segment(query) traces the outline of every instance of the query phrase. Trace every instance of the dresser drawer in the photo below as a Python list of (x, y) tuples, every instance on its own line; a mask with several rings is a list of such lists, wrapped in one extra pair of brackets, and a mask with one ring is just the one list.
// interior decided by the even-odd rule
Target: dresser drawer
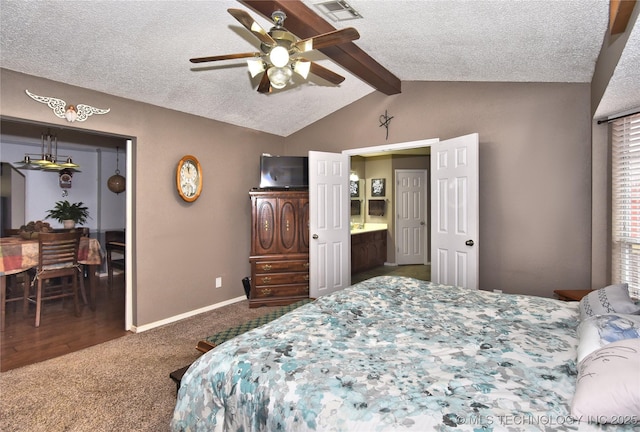
[(255, 282), (255, 286), (272, 285), (295, 284), (308, 283), (309, 279), (309, 273), (272, 273), (270, 274), (256, 274), (254, 277)]
[(308, 272), (309, 268), (309, 264), (308, 260), (287, 260), (275, 261), (261, 260), (252, 262), (254, 269), (254, 273), (258, 274), (267, 273), (297, 272)]
[(309, 288), (308, 284), (303, 284), (299, 285), (275, 285), (271, 286), (257, 285), (252, 293), (252, 298), (256, 299), (288, 297), (297, 297), (301, 296), (308, 297), (309, 292)]

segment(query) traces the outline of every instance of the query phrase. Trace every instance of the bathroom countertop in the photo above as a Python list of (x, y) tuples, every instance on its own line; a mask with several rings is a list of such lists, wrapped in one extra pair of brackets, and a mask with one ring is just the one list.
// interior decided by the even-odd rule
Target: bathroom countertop
[(387, 230), (387, 224), (379, 223), (365, 223), (364, 225), (358, 224), (358, 226), (362, 226), (362, 228), (358, 227), (359, 228), (352, 228), (350, 231), (351, 235), (355, 235), (365, 233), (377, 231)]

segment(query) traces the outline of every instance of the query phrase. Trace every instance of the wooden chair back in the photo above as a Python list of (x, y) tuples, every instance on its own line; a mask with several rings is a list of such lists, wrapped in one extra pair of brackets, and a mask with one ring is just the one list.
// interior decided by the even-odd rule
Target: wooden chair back
[[(23, 307), (25, 315), (27, 315), (29, 303), (32, 302), (36, 304), (35, 327), (39, 327), (43, 301), (73, 296), (76, 316), (80, 315), (78, 299), (78, 278), (79, 274), (78, 256), (81, 233), (79, 231), (62, 233), (39, 233), (38, 237), (39, 251), (39, 257), (35, 280), (36, 286), (35, 296), (31, 296), (30, 290), (25, 291)], [(45, 287), (45, 282), (61, 277), (61, 283)], [(67, 278), (71, 278), (71, 292), (65, 289), (67, 283), (63, 282)]]
[(79, 245), (81, 232), (68, 232), (66, 233), (40, 233), (38, 237), (39, 249), (39, 261), (37, 269), (38, 273), (44, 272), (57, 272), (69, 274), (63, 270), (72, 268), (77, 270)]
[(125, 231), (123, 230), (108, 230), (110, 231), (105, 231), (105, 243), (107, 244), (113, 242), (121, 243), (125, 243)]
[(111, 290), (113, 283), (113, 269), (117, 268), (125, 271), (125, 261), (124, 257), (119, 259), (112, 259), (112, 252), (122, 253), (123, 257), (126, 253), (125, 232), (124, 230), (110, 230), (105, 232), (105, 246), (107, 258), (107, 266), (109, 289)]

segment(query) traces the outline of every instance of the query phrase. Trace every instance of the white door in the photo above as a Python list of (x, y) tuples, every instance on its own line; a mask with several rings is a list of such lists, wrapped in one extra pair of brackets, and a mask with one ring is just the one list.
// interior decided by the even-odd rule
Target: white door
[(431, 148), (431, 196), (432, 204), (431, 217), (432, 265), (431, 270), (433, 282), (459, 286), (474, 289), (478, 289), (479, 239), (478, 230), (479, 206), (478, 134), (474, 133), (433, 144)]
[(348, 155), (332, 153), (309, 151), (309, 184), (310, 212), (309, 216), (310, 230), (310, 297), (316, 298), (344, 288), (350, 285), (350, 232), (349, 228), (350, 198), (349, 187), (350, 159)]
[(397, 211), (396, 218), (396, 261), (398, 265), (421, 264), (427, 264), (425, 255), (427, 240), (427, 170), (395, 170), (396, 186), (396, 207)]

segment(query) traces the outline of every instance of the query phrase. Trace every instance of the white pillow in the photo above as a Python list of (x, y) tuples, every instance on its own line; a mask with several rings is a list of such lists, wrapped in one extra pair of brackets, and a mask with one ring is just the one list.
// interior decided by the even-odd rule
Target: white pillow
[(628, 291), (628, 284), (624, 284), (612, 285), (593, 291), (581, 299), (579, 304), (581, 319), (583, 320), (591, 316), (612, 313), (635, 314), (640, 313), (640, 306), (636, 305), (634, 301), (630, 298)]
[(578, 327), (577, 331), (579, 341), (577, 351), (577, 360), (579, 364), (585, 357), (594, 351), (610, 343), (625, 339), (640, 338), (640, 315), (624, 314), (605, 314), (590, 317), (582, 321)]
[(579, 364), (576, 390), (571, 406), (571, 416), (581, 423), (640, 424), (640, 339), (636, 338), (611, 343), (595, 351), (589, 355)]

